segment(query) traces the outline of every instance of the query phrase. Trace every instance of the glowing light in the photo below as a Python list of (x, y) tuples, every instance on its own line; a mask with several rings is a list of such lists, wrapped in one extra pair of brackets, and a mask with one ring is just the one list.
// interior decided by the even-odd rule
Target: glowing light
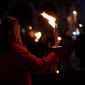
[(79, 28), (76, 28), (76, 31), (79, 32)]
[(49, 24), (51, 24), (52, 27), (55, 28), (55, 23), (56, 25), (55, 20), (57, 20), (53, 17), (49, 15), (44, 12), (41, 14), (41, 15), (48, 20)]
[(73, 11), (73, 14), (77, 14), (77, 11)]
[(58, 43), (60, 43), (62, 38), (61, 37), (57, 37)]
[(56, 70), (56, 73), (59, 73), (59, 70)]
[(35, 41), (36, 42), (38, 42), (40, 40), (36, 38)]
[(81, 34), (79, 33), (81, 32), (76, 32), (77, 35)]
[(22, 33), (25, 33), (26, 31), (23, 27), (21, 30)]
[(35, 32), (32, 30), (29, 32), (29, 35), (32, 37), (34, 37)]
[(73, 11), (74, 19), (75, 24), (77, 20), (77, 11)]
[(76, 35), (76, 31), (75, 32), (74, 30), (73, 35)]
[(29, 30), (32, 30), (32, 26), (29, 26)]
[(60, 40), (63, 38), (59, 37), (56, 39)]
[(41, 35), (41, 32), (37, 32), (36, 34), (35, 32), (35, 37), (38, 39), (40, 39)]
[(79, 27), (83, 27), (83, 25), (81, 24), (79, 24)]

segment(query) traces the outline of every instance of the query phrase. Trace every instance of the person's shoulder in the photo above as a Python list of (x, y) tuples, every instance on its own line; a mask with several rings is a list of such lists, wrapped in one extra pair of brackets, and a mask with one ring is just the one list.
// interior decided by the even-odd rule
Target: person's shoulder
[(28, 50), (24, 47), (18, 44), (14, 43), (13, 44), (12, 49), (15, 51), (21, 52), (25, 51), (23, 52), (28, 52)]

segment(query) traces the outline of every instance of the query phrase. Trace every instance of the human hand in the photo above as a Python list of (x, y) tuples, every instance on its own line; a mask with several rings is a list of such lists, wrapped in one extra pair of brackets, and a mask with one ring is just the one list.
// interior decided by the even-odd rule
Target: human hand
[(57, 47), (59, 48), (53, 48), (53, 52), (54, 52), (56, 57), (61, 57), (62, 55), (62, 47)]

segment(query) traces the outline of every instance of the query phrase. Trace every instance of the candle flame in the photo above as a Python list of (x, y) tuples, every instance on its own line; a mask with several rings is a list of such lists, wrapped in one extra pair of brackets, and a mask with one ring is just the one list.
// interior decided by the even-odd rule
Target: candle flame
[(41, 15), (48, 20), (49, 24), (51, 24), (52, 27), (55, 28), (55, 23), (56, 25), (55, 20), (57, 20), (53, 17), (49, 15), (44, 12), (41, 14)]

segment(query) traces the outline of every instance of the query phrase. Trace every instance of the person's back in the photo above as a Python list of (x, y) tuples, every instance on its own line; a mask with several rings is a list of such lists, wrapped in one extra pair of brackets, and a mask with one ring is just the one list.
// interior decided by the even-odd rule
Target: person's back
[(13, 67), (12, 63), (12, 59), (10, 58), (13, 58), (8, 55), (6, 55), (0, 54), (0, 85), (7, 85), (12, 85), (10, 81), (10, 84), (9, 84), (9, 80), (11, 77), (11, 75), (10, 75), (12, 71), (12, 65)]
[[(13, 43), (13, 45), (10, 49), (8, 53), (7, 51), (7, 54), (0, 54), (0, 85), (31, 85), (30, 75), (29, 72), (34, 70), (34, 72), (36, 68), (36, 64), (35, 63), (35, 67), (32, 67), (35, 69), (31, 70), (32, 68), (30, 68), (30, 65), (32, 65), (33, 62), (31, 62), (30, 57), (32, 56), (25, 48), (21, 46), (16, 44), (17, 43)], [(28, 63), (29, 65), (27, 65)], [(27, 53), (29, 54), (26, 54)]]
[[(47, 62), (48, 60), (50, 61), (54, 61), (54, 60), (52, 57), (54, 55), (53, 53), (46, 59), (45, 57), (42, 61), (42, 59), (38, 59), (27, 50), (23, 47), (14, 43), (12, 47), (10, 49), (8, 54), (0, 54), (0, 85), (31, 85), (30, 74), (30, 72), (36, 72), (43, 71), (47, 70), (50, 65), (50, 62)], [(53, 60), (51, 60), (49, 59), (53, 59)]]
[(20, 30), (20, 27), (18, 21), (14, 18), (9, 16), (4, 18), (1, 21), (0, 39), (1, 40), (0, 43), (0, 85), (32, 85), (31, 82), (30, 76), (30, 72), (34, 72), (32, 73), (39, 72), (45, 72), (55, 61), (56, 59), (57, 61), (57, 55), (58, 57), (61, 53), (60, 50), (56, 50), (58, 51), (57, 53), (55, 49), (53, 53), (52, 51), (47, 57), (42, 58), (38, 58), (30, 53), (23, 45), (22, 40), (21, 42), (20, 32), (19, 34)]

